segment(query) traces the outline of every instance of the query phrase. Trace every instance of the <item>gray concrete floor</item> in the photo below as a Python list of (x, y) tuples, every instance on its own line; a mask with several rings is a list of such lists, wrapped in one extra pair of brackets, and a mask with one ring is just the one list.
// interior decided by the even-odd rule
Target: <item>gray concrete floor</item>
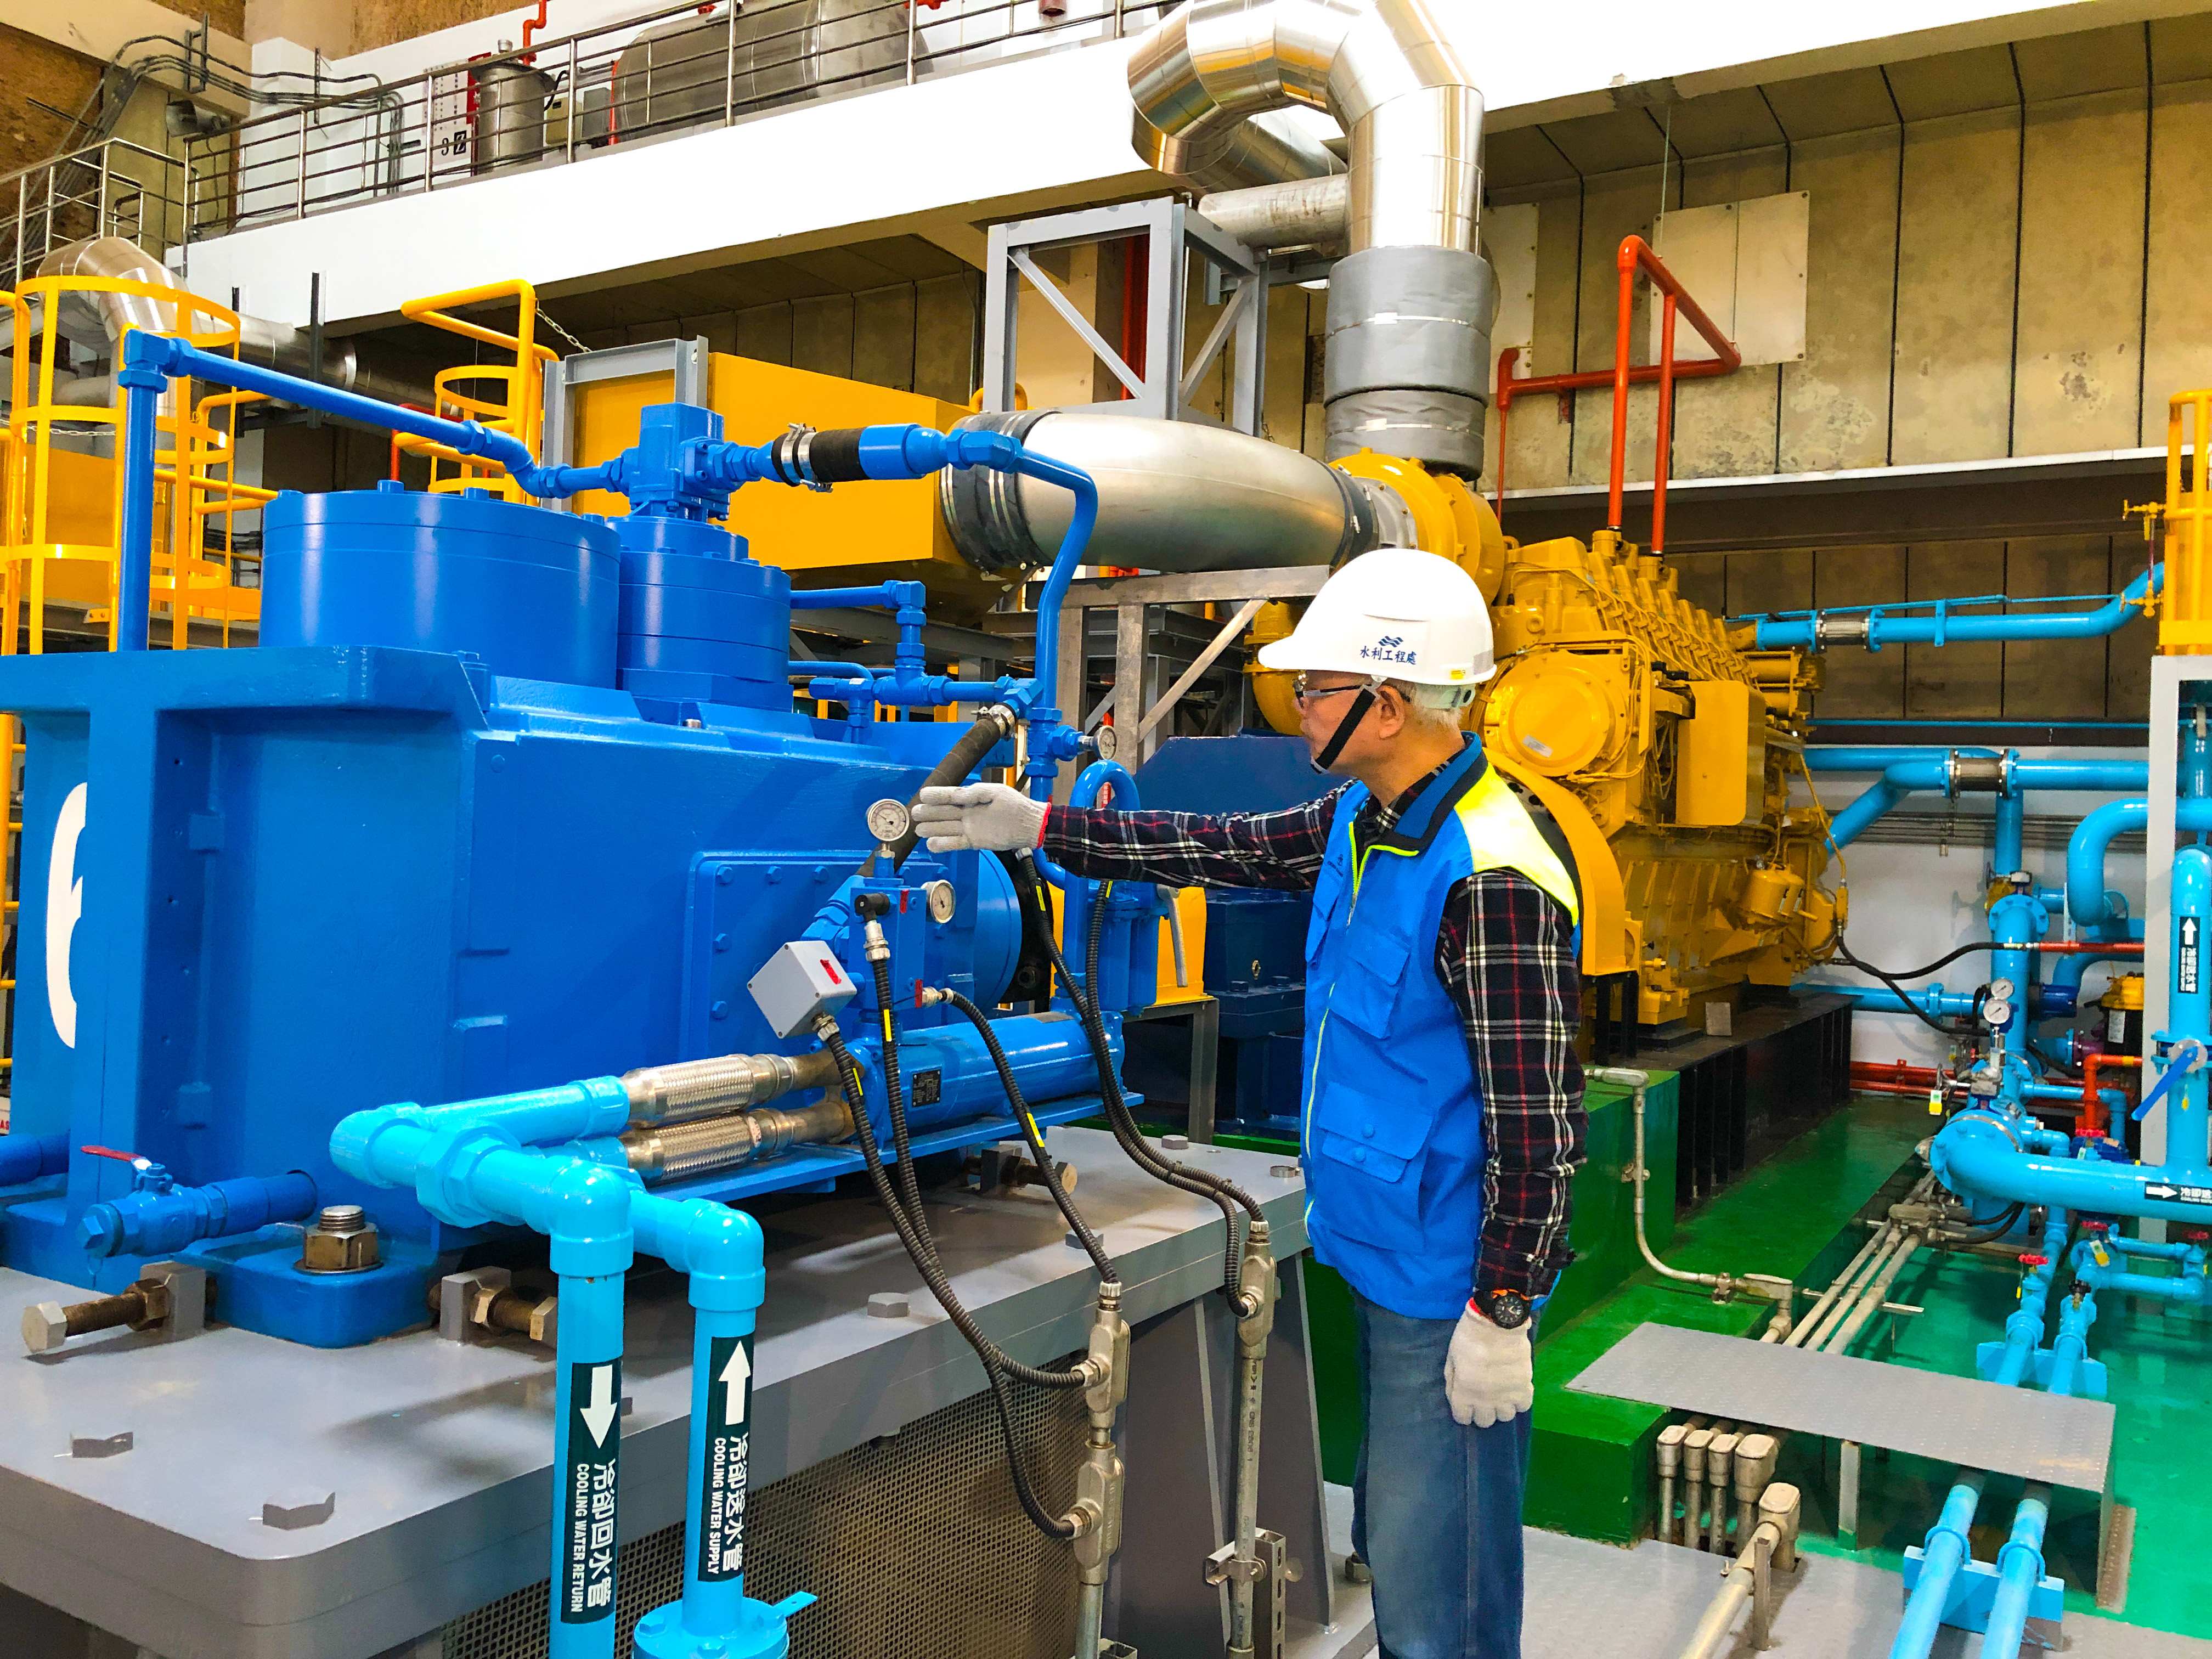
[[(1721, 1565), (1709, 1553), (1648, 1541), (1630, 1551), (1531, 1528), (1527, 1533), (1527, 1610), (1522, 1659), (1676, 1659), (1719, 1584)], [(1866, 1659), (1887, 1653), (1901, 1609), (1901, 1586), (1896, 1575), (1878, 1567), (1832, 1558), (1808, 1556), (1783, 1594), (1774, 1632), (1776, 1659)], [(1337, 1617), (1330, 1630), (1299, 1625), (1289, 1645), (1290, 1659), (1359, 1659), (1376, 1651), (1370, 1592), (1343, 1581), (1341, 1562), (1349, 1547), (1349, 1489), (1328, 1489)], [(2056, 1651), (2081, 1659), (2212, 1659), (2212, 1642), (2160, 1633), (2108, 1620), (2069, 1613)], [(1979, 1637), (1947, 1630), (1936, 1644), (1933, 1659), (1983, 1659)], [(1753, 1651), (1739, 1625), (1736, 1643), (1723, 1659), (1750, 1659)]]

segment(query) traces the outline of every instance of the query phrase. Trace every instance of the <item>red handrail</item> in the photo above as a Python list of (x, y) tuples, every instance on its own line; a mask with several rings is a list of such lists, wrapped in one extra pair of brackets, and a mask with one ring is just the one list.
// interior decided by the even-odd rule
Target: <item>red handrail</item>
[[(1499, 354), (1496, 398), (1499, 424), (1496, 508), (1502, 519), (1507, 412), (1515, 397), (1533, 392), (1569, 393), (1609, 385), (1613, 390), (1607, 524), (1617, 532), (1622, 529), (1628, 389), (1632, 384), (1657, 381), (1660, 392), (1650, 552), (1663, 550), (1665, 503), (1673, 419), (1674, 385), (1677, 380), (1725, 375), (1741, 366), (1741, 355), (1640, 235), (1625, 238), (1618, 252), (1618, 316), (1614, 363), (1611, 369), (1515, 379), (1511, 372), (1521, 355), (1518, 348), (1509, 347)], [(1640, 269), (1663, 296), (1659, 362), (1632, 366), (1634, 283)], [(1673, 354), (1677, 315), (1685, 316), (1717, 356), (1677, 366)]]

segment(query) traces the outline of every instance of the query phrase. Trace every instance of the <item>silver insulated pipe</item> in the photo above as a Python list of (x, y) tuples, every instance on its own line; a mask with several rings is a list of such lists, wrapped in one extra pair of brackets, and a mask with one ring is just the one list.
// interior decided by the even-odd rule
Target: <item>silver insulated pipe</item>
[(1176, 144), (1209, 155), (1255, 116), (1296, 105), (1329, 111), (1347, 133), (1351, 157), (1344, 230), (1349, 253), (1333, 268), (1325, 391), (1332, 460), (1366, 447), (1479, 475), (1490, 369), (1489, 331), (1498, 304), (1493, 274), (1476, 250), (1484, 104), (1433, 0), (1194, 0), (1141, 36), (1129, 58), (1128, 81), (1137, 118), (1170, 141), (1158, 164), (1200, 190), (1227, 187), (1222, 177), (1177, 168)]
[[(1224, 428), (1091, 411), (1035, 410), (971, 416), (961, 423), (1011, 432), (1030, 451), (1080, 468), (1092, 477), (1100, 496), (1097, 522), (1086, 556), (1089, 562), (1170, 572), (1199, 572), (1337, 563), (1381, 545), (1413, 543), (1411, 515), (1388, 485), (1357, 478), (1289, 447)], [(1066, 490), (1024, 477), (975, 468), (943, 472), (939, 495), (945, 521), (963, 554), (981, 570), (1025, 568), (1050, 562), (1068, 526), (1073, 501)]]

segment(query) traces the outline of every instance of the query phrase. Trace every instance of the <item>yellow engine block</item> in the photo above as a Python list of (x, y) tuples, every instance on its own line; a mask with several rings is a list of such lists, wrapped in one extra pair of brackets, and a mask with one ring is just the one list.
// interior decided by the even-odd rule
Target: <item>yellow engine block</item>
[(1786, 985), (1832, 933), (1834, 902), (1818, 884), (1827, 861), (1826, 834), (1814, 810), (1790, 811), (1815, 682), (1813, 660), (1800, 652), (1745, 652), (1732, 645), (1722, 621), (1680, 596), (1675, 573), (1607, 531), (1587, 544), (1571, 538), (1510, 547), (1493, 609), (1499, 669), (1469, 716), (1492, 760), (1545, 801), (1574, 849), (1584, 890), (1584, 972), (1635, 972), (1638, 983), (1638, 1018), (1647, 1025), (1679, 1018), (1742, 983)]

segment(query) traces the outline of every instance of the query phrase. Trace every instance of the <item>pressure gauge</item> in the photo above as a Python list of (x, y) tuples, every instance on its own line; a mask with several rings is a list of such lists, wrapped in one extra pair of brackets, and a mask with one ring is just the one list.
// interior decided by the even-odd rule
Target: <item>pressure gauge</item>
[(2008, 978), (1998, 978), (1990, 981), (1987, 988), (1988, 998), (1993, 1000), (2009, 1000), (2014, 996), (2016, 988), (2014, 983)]
[(880, 843), (891, 846), (902, 839), (911, 831), (911, 817), (907, 805), (895, 799), (884, 797), (872, 803), (866, 811), (866, 822), (869, 833)]
[(1984, 1001), (1982, 1010), (1982, 1016), (1985, 1023), (1992, 1028), (2000, 1028), (2007, 1024), (2012, 1018), (2013, 1009), (2011, 1002), (2005, 998), (1992, 996)]
[(1111, 725), (1102, 725), (1093, 729), (1089, 736), (1097, 758), (1109, 761), (1115, 759), (1118, 753), (1119, 742), (1117, 728)]
[(940, 879), (927, 884), (924, 891), (932, 919), (938, 923), (947, 923), (952, 920), (957, 908), (957, 895), (951, 882)]

